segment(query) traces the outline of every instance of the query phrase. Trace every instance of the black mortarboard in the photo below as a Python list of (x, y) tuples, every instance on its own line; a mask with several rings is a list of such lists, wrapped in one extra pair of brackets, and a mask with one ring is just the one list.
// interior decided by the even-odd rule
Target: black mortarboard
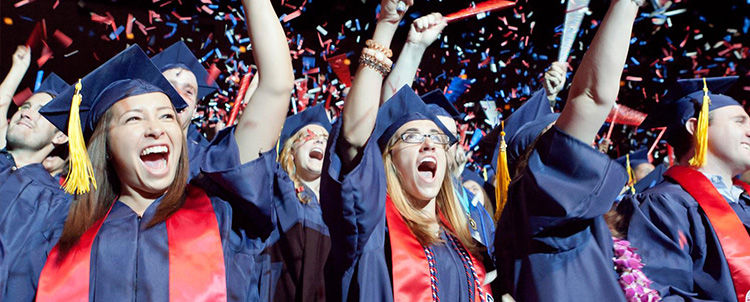
[(198, 84), (198, 101), (219, 89), (218, 85), (213, 80), (209, 85), (209, 74), (192, 52), (182, 40), (173, 44), (151, 59), (154, 64), (158, 67), (161, 72), (175, 68), (180, 68), (190, 70), (196, 77)]
[(70, 86), (68, 83), (67, 83), (54, 73), (50, 73), (42, 82), (39, 87), (34, 93), (46, 93), (50, 94), (53, 98), (57, 96)]
[[(508, 145), (508, 155), (509, 173), (513, 173), (516, 160), (522, 155), (524, 151), (534, 140), (541, 132), (545, 127), (556, 120), (559, 114), (553, 113), (544, 89), (539, 89), (523, 104), (506, 119), (504, 125), (505, 138)], [(496, 165), (497, 159), (497, 149), (493, 156), (493, 165)]]
[(375, 128), (372, 135), (377, 138), (378, 145), (382, 151), (392, 136), (402, 126), (408, 122), (416, 120), (432, 120), (443, 132), (449, 136), (450, 144), (456, 143), (456, 139), (427, 107), (420, 97), (407, 85), (405, 85), (395, 94), (379, 108)]
[[(133, 45), (115, 56), (87, 75), (81, 80), (82, 88), (80, 92), (82, 99), (80, 106), (80, 118), (84, 140), (88, 141), (100, 117), (115, 103), (124, 98), (154, 92), (166, 93), (177, 110), (185, 108), (186, 104), (182, 98), (138, 45)], [(71, 107), (71, 102), (75, 92), (75, 84), (66, 89), (41, 109), (40, 113), (59, 129), (67, 134), (69, 130), (67, 126)]]
[(289, 117), (285, 121), (279, 140), (282, 145), (291, 137), (300, 130), (306, 126), (312, 124), (320, 125), (330, 132), (332, 127), (329, 119), (328, 118), (324, 104), (320, 104), (309, 108), (305, 110)]
[[(668, 127), (664, 136), (667, 142), (674, 143), (669, 140), (676, 138), (670, 134), (674, 134), (677, 129), (684, 128), (685, 123), (691, 118), (696, 117), (702, 103), (704, 94), (703, 90), (703, 79), (684, 79), (678, 81), (670, 88), (665, 96), (649, 114), (639, 127), (643, 129), (649, 129), (657, 127)], [(733, 105), (741, 106), (737, 101), (730, 97), (723, 94), (735, 83), (738, 78), (737, 76), (724, 77), (705, 78), (709, 93), (708, 95), (711, 101), (709, 105), (709, 111), (723, 107)]]

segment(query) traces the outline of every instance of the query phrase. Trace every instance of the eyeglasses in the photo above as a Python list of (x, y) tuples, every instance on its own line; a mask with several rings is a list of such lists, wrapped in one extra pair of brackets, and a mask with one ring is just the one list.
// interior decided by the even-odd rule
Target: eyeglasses
[(439, 145), (447, 145), (449, 142), (449, 136), (445, 134), (432, 133), (428, 134), (424, 134), (416, 132), (406, 132), (400, 135), (402, 140), (406, 143), (414, 144), (423, 143), (426, 138), (430, 138), (432, 142), (433, 142)]
[(306, 132), (302, 134), (302, 136), (298, 138), (298, 141), (305, 141), (305, 142), (318, 138), (322, 138), (322, 140), (327, 141), (329, 136), (328, 134), (317, 134), (309, 129), (305, 129), (307, 130)]

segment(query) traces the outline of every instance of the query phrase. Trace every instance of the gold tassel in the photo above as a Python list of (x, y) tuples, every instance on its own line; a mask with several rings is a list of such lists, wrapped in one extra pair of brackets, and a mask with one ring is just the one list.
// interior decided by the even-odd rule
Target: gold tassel
[(97, 186), (91, 161), (88, 155), (86, 146), (83, 135), (80, 116), (80, 106), (82, 99), (80, 92), (82, 86), (80, 78), (78, 82), (75, 86), (75, 94), (72, 99), (68, 124), (69, 150), (69, 173), (63, 185), (66, 193), (80, 195), (89, 192), (92, 184), (95, 191)]
[(626, 168), (629, 179), (627, 184), (630, 188), (631, 193), (635, 195), (634, 183), (635, 185), (635, 173), (631, 166), (631, 164), (629, 158), (629, 154), (626, 154)]
[(689, 162), (690, 166), (694, 168), (701, 168), (706, 162), (708, 139), (708, 120), (710, 99), (708, 95), (708, 90), (705, 78), (703, 79), (704, 85), (703, 89), (704, 93), (703, 100), (698, 118), (697, 126), (694, 133), (695, 155)]
[(508, 189), (511, 179), (509, 175), (509, 171), (507, 157), (507, 145), (505, 140), (504, 121), (501, 124), (500, 143), (497, 164), (498, 171), (496, 177), (495, 195), (496, 197), (496, 210), (494, 214), (495, 221), (499, 220), (504, 207), (507, 202), (508, 196)]

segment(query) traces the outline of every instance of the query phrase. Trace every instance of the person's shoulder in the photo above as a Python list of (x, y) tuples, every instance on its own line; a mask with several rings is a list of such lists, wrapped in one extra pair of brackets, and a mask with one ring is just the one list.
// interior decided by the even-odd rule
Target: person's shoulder
[(695, 199), (678, 184), (667, 179), (664, 181), (657, 185), (631, 197), (639, 201), (640, 204), (649, 204), (669, 206), (681, 206), (686, 208), (697, 207), (698, 205)]

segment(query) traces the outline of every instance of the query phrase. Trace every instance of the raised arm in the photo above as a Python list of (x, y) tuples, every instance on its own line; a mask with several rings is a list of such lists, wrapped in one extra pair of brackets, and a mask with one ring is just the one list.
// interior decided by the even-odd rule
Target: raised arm
[[(343, 109), (342, 118), (342, 135), (344, 139), (339, 147), (344, 167), (350, 167), (361, 151), (370, 137), (375, 125), (384, 75), (372, 66), (360, 62), (359, 66), (353, 80), (352, 85)], [(371, 40), (386, 49), (390, 48), (391, 42), (400, 22), (409, 6), (413, 5), (413, 0), (405, 0), (406, 7), (402, 11), (397, 10), (399, 0), (382, 0), (380, 15), (373, 36)]]
[(2, 119), (0, 122), (0, 149), (5, 148), (6, 144), (5, 138), (8, 124), (6, 119), (11, 101), (30, 64), (31, 57), (31, 53), (29, 48), (25, 46), (18, 46), (12, 58), (12, 66), (8, 74), (0, 85), (0, 118)]
[(269, 0), (243, 0), (248, 30), (253, 45), (252, 50), (258, 69), (259, 80), (258, 85), (243, 113), (240, 117), (235, 132), (236, 139), (240, 152), (240, 159), (243, 164), (258, 158), (259, 154), (270, 150), (274, 148), (284, 122), (289, 105), (294, 78), (290, 54), (285, 33), (275, 12)]
[(619, 88), (620, 80), (627, 54), (634, 20), (637, 14), (639, 5), (645, 0), (613, 0), (603, 20), (590, 47), (586, 53), (573, 79), (568, 98), (568, 102), (556, 123), (557, 127), (576, 138), (584, 142), (592, 142), (598, 130), (615, 103)]
[(439, 13), (434, 13), (421, 17), (415, 20), (412, 24), (405, 44), (391, 73), (387, 78), (383, 87), (380, 101), (381, 105), (397, 92), (403, 85), (407, 85), (411, 86), (415, 78), (420, 62), (425, 51), (438, 37), (447, 24), (445, 18)]

